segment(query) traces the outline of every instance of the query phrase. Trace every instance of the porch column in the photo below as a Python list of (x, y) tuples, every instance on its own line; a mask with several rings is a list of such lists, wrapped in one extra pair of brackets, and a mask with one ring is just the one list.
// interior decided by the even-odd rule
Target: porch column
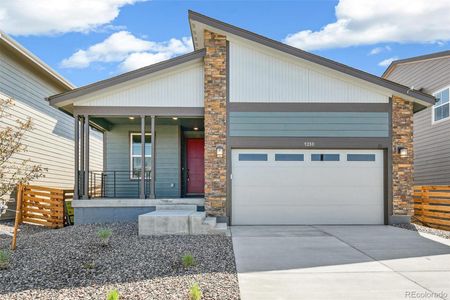
[(84, 140), (85, 138), (84, 147), (84, 173), (85, 175), (83, 179), (84, 179), (84, 186), (83, 199), (88, 199), (89, 197), (89, 116), (85, 114), (84, 121)]
[(85, 178), (84, 169), (84, 147), (85, 143), (84, 136), (84, 118), (82, 115), (80, 118), (81, 126), (80, 139), (81, 143), (80, 148), (80, 160), (79, 165), (80, 163), (79, 169), (80, 167), (79, 184), (78, 190), (79, 192), (79, 198), (83, 198), (84, 194), (84, 176)]
[(75, 146), (74, 153), (74, 176), (75, 174), (74, 181), (74, 192), (73, 199), (75, 200), (79, 199), (79, 147), (79, 119), (78, 115), (74, 115), (74, 148)]
[(143, 114), (141, 117), (141, 167), (140, 194), (140, 198), (143, 199), (145, 198), (145, 117)]
[(155, 194), (155, 190), (156, 184), (155, 186), (156, 176), (156, 167), (155, 169), (156, 163), (156, 144), (155, 125), (155, 121), (156, 117), (154, 116), (155, 115), (151, 116), (151, 179), (150, 198), (154, 199), (156, 198)]

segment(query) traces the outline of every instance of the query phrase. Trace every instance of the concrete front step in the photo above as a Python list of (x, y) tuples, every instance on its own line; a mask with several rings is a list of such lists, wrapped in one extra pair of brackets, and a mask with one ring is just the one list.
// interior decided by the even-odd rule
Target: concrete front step
[(156, 209), (157, 211), (164, 210), (181, 210), (194, 211), (194, 213), (197, 209), (197, 205), (181, 204), (168, 204), (166, 205), (156, 205)]
[(217, 223), (216, 217), (206, 217), (206, 212), (199, 212), (186, 209), (168, 209), (164, 210), (161, 206), (160, 209), (149, 213), (145, 214), (139, 216), (139, 235), (155, 235), (178, 234), (190, 234), (194, 235), (199, 234), (219, 234), (224, 235), (228, 234), (228, 228), (226, 223)]

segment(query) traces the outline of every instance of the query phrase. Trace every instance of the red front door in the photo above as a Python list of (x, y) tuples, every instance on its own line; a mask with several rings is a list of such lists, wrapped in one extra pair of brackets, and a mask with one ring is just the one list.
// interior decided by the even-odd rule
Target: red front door
[(204, 138), (191, 138), (186, 140), (187, 173), (187, 194), (204, 194)]

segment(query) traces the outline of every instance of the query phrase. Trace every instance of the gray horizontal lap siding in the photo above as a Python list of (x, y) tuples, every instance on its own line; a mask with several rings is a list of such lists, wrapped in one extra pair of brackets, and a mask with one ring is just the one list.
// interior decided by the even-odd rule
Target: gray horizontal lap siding
[[(156, 196), (160, 198), (163, 197), (180, 197), (179, 179), (180, 173), (179, 134), (179, 126), (160, 126), (156, 125), (156, 179), (155, 183), (156, 187)], [(116, 184), (120, 181), (120, 186), (117, 185), (115, 197), (128, 198), (139, 198), (138, 189), (139, 181), (129, 179), (130, 175), (130, 133), (135, 132), (140, 133), (140, 125), (115, 125), (111, 131), (106, 132), (106, 164), (105, 169), (108, 175), (115, 174), (111, 171), (125, 171), (116, 173)], [(107, 196), (114, 196), (113, 190), (107, 188)], [(114, 186), (110, 176), (107, 186)], [(146, 126), (147, 133), (150, 133), (150, 126)]]
[(306, 137), (389, 137), (389, 116), (388, 112), (230, 112), (230, 121), (229, 128), (231, 137)]
[(181, 177), (180, 168), (181, 164), (180, 159), (180, 128), (177, 126), (161, 126), (156, 125), (156, 182), (155, 180), (156, 187), (156, 196), (160, 198), (165, 197), (180, 197), (180, 193), (181, 189), (180, 184), (180, 175)]
[(424, 88), (424, 92), (430, 93), (434, 92), (449, 85), (450, 71), (450, 57), (445, 57), (443, 58), (428, 60), (404, 64), (400, 64), (388, 75), (387, 79), (391, 80), (410, 87), (414, 86), (415, 89)]
[[(14, 54), (0, 45), (0, 93), (14, 99), (16, 105), (12, 109), (9, 116), (5, 116), (0, 122), (0, 126), (8, 126), (15, 125), (15, 120), (19, 119), (23, 121), (31, 116), (33, 128), (23, 139), (24, 144), (28, 146), (28, 151), (14, 156), (19, 160), (29, 159), (33, 162), (41, 165), (48, 170), (44, 177), (32, 182), (36, 184), (55, 187), (72, 188), (74, 180), (73, 172), (74, 130), (74, 122), (72, 117), (49, 105), (45, 98), (62, 90), (53, 83), (27, 66)], [(102, 168), (102, 134), (98, 132), (91, 132), (91, 167)]]
[(429, 108), (414, 115), (414, 179), (416, 185), (450, 185), (450, 139), (448, 138), (450, 130), (450, 120), (432, 124), (432, 108)]

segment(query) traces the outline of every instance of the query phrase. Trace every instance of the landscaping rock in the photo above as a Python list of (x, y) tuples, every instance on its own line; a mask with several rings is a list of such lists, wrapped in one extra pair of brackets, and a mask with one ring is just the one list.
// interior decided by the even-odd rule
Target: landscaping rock
[(427, 233), (435, 235), (443, 238), (450, 239), (450, 231), (443, 230), (432, 228), (417, 224), (412, 223), (410, 224), (401, 224), (391, 225), (393, 226), (409, 230)]
[[(189, 288), (197, 281), (203, 293), (203, 299), (239, 299), (239, 291), (231, 239), (230, 237), (205, 235), (197, 236), (162, 236), (138, 237), (137, 223), (119, 223), (106, 226), (113, 231), (108, 246), (102, 247), (96, 232), (105, 225), (78, 225), (57, 229), (49, 229), (27, 225), (21, 225), (17, 243), (17, 250), (12, 253), (9, 269), (0, 271), (0, 299), (105, 299), (109, 290), (118, 289), (121, 299), (188, 299)], [(195, 266), (184, 268), (180, 258), (186, 253), (192, 254), (196, 262)], [(12, 237), (2, 234), (0, 241), (0, 249), (8, 248)], [(0, 231), (11, 230), (12, 223), (0, 223)]]

